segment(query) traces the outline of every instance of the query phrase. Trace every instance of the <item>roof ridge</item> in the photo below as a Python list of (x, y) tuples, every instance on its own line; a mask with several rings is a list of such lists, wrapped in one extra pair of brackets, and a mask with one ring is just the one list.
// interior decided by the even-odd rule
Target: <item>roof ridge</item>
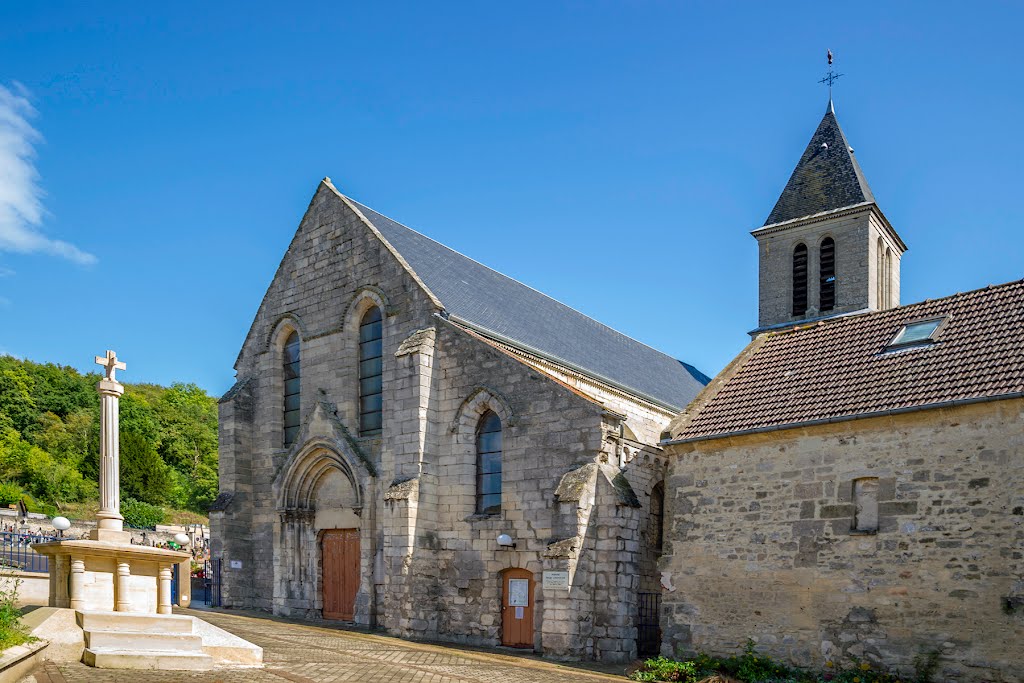
[(811, 323), (800, 325), (799, 324), (776, 330), (766, 331), (763, 336), (774, 335), (791, 334), (827, 325), (837, 325), (844, 321), (855, 321), (866, 317), (893, 313), (897, 311), (927, 304), (933, 304), (992, 290), (1024, 284), (1024, 278), (997, 284), (990, 284), (970, 290), (959, 292), (936, 298), (929, 298), (883, 310), (862, 312), (844, 315), (837, 315), (832, 317), (816, 320)]
[(627, 334), (622, 332), (559, 300), (550, 295), (489, 266), (411, 227), (384, 214), (352, 197), (347, 197), (353, 202), (364, 208), (368, 209), (406, 229), (496, 274), (514, 282), (580, 315), (612, 332), (628, 339), (676, 362), (686, 364), (685, 362)]

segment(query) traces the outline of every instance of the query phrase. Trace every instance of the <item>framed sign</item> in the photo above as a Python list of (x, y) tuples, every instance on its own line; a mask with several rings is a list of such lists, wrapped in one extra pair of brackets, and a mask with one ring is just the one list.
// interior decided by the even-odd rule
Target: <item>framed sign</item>
[(233, 569), (241, 569), (243, 565), (242, 561), (238, 560), (230, 560), (230, 568)]
[(566, 571), (543, 571), (543, 589), (569, 589), (569, 573)]
[(509, 579), (508, 586), (509, 606), (516, 607), (525, 607), (529, 605), (529, 585), (530, 581), (527, 579)]

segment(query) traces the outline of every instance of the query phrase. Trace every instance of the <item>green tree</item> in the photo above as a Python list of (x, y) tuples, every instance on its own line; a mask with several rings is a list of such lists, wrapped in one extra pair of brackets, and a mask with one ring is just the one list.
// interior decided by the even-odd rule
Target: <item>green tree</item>
[(120, 450), (120, 483), (122, 496), (157, 505), (165, 502), (171, 485), (166, 466), (150, 442), (140, 435), (130, 432), (122, 435)]
[(35, 402), (31, 395), (32, 380), (23, 368), (15, 366), (0, 371), (0, 413), (5, 414), (19, 432), (24, 433), (35, 421), (37, 410)]

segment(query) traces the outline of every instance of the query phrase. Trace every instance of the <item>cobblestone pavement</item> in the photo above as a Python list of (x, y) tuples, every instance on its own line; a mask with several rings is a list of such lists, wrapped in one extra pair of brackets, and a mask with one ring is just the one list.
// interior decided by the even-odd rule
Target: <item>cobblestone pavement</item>
[(248, 682), (285, 683), (381, 682), (387, 683), (621, 683), (625, 680), (620, 674), (625, 667), (581, 667), (548, 662), (532, 656), (520, 656), (489, 650), (411, 642), (367, 632), (347, 630), (339, 627), (284, 620), (251, 613), (181, 610), (180, 613), (197, 616), (264, 648), (264, 669), (224, 669), (202, 673), (161, 671), (123, 671), (94, 669), (80, 663), (66, 664), (48, 663), (21, 683), (71, 683), (82, 681), (101, 683), (169, 683), (173, 682), (234, 683)]

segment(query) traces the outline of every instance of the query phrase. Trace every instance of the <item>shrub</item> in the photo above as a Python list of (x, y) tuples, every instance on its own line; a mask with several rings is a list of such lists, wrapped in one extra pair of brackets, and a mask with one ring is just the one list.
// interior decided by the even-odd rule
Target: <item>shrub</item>
[(15, 504), (25, 495), (20, 485), (14, 482), (8, 481), (2, 481), (0, 484), (0, 507), (6, 508), (10, 505)]
[(154, 527), (164, 521), (165, 514), (164, 510), (160, 507), (131, 498), (122, 501), (121, 512), (127, 525), (135, 527), (150, 528)]
[(16, 605), (18, 588), (21, 580), (6, 571), (0, 573), (0, 579), (4, 582), (0, 587), (0, 651), (32, 640), (21, 621), (21, 613)]
[(631, 675), (631, 680), (642, 681), (677, 681), (681, 683), (697, 683), (697, 668), (695, 663), (691, 661), (677, 661), (662, 657), (645, 660), (642, 667)]

